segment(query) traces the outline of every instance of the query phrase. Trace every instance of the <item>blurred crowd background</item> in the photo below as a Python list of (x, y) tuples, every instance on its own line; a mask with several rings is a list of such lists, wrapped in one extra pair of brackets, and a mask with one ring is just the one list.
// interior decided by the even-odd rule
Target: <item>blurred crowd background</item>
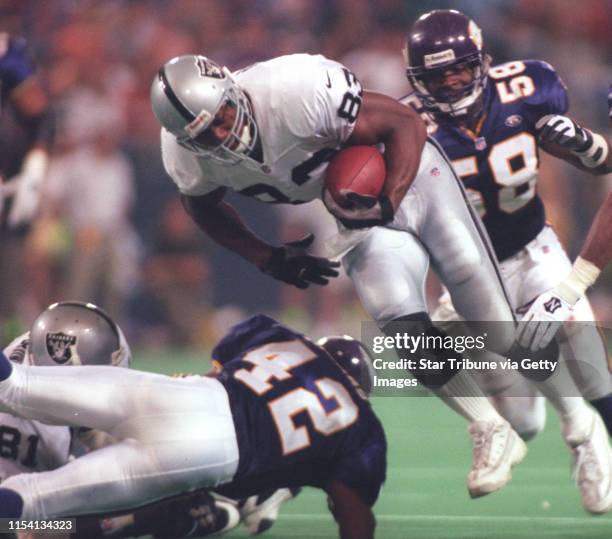
[[(274, 56), (296, 52), (320, 53), (344, 63), (357, 74), (364, 86), (399, 98), (409, 91), (401, 52), (408, 27), (420, 14), (435, 8), (457, 8), (474, 18), (483, 30), (485, 46), (497, 62), (535, 57), (552, 63), (569, 87), (572, 116), (601, 132), (608, 133), (606, 95), (610, 78), (612, 3), (608, 0), (462, 0), (51, 0), (0, 0), (0, 30), (27, 37), (55, 111), (57, 129), (42, 211), (29, 237), (27, 263), (22, 272), (25, 286), (17, 312), (3, 313), (5, 333), (24, 328), (47, 303), (62, 299), (92, 300), (116, 316), (136, 347), (207, 347), (240, 316), (262, 310), (317, 336), (337, 332), (359, 332), (359, 321), (367, 319), (345, 277), (326, 288), (304, 292), (278, 284), (238, 258), (210, 243), (183, 212), (174, 186), (163, 170), (159, 148), (159, 128), (149, 106), (149, 85), (158, 68), (171, 57), (186, 53), (202, 53), (233, 70)], [(548, 217), (574, 257), (597, 207), (610, 186), (609, 178), (588, 177), (545, 155), (539, 189), (548, 204)], [(335, 229), (319, 202), (302, 207), (281, 208), (234, 196), (231, 200), (249, 224), (266, 239), (279, 243), (316, 231), (320, 248)], [(601, 280), (592, 296), (600, 320), (612, 321), (612, 281), (610, 273)]]

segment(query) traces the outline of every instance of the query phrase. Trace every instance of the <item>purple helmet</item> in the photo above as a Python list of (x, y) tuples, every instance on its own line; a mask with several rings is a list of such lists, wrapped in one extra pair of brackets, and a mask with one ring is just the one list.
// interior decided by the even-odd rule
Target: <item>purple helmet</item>
[(366, 347), (359, 341), (347, 335), (335, 336), (323, 337), (317, 341), (317, 345), (322, 347), (361, 387), (368, 395), (371, 391), (374, 379), (374, 369), (371, 356)]
[[(482, 32), (475, 22), (456, 10), (434, 10), (421, 16), (414, 24), (408, 35), (405, 51), (407, 66), (407, 77), (426, 109), (437, 114), (445, 114), (455, 117), (474, 111), (473, 105), (481, 100), (490, 58), (483, 53)], [(435, 94), (430, 91), (428, 84), (433, 78), (441, 76), (446, 70), (464, 64), (473, 70), (473, 79), (459, 91), (439, 90)]]

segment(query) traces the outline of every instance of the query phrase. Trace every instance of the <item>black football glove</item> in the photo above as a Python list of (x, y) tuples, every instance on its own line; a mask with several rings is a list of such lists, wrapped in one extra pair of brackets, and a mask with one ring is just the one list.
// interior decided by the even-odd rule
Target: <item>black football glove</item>
[(575, 152), (582, 153), (589, 149), (593, 142), (593, 138), (589, 130), (583, 128), (570, 118), (565, 116), (552, 114), (541, 117), (536, 124), (536, 128), (539, 132), (539, 140), (555, 144), (561, 147)]
[(348, 190), (341, 190), (340, 193), (347, 201), (347, 207), (341, 207), (334, 199), (326, 188), (323, 193), (323, 201), (328, 211), (342, 223), (347, 229), (358, 229), (384, 225), (392, 221), (394, 217), (394, 211), (390, 201), (386, 195), (382, 195), (378, 198), (371, 196), (359, 194)]
[(340, 274), (335, 268), (339, 267), (340, 262), (334, 261), (328, 259), (307, 254), (307, 250), (312, 244), (314, 240), (314, 234), (309, 234), (302, 239), (287, 243), (283, 246), (273, 248), (272, 256), (263, 271), (276, 279), (303, 289), (308, 288), (309, 284), (327, 285), (330, 278), (336, 277)]

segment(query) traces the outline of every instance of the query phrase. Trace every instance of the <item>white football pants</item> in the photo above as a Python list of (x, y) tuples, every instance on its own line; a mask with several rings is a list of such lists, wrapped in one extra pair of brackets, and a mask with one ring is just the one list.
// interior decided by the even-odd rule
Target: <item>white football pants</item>
[[(470, 321), (470, 328), (475, 333), (488, 333), (487, 344), (498, 353), (507, 352), (513, 342), (514, 332), (513, 315), (501, 279), (494, 254), (483, 226), (467, 199), (463, 185), (457, 177), (446, 157), (435, 143), (428, 141), (425, 145), (417, 175), (396, 212), (394, 221), (386, 227), (374, 227), (365, 232), (340, 231), (349, 249), (342, 259), (346, 272), (353, 281), (364, 308), (381, 327), (399, 317), (426, 311), (425, 283), (430, 259), (433, 268), (448, 289), (457, 310), (463, 318)], [(491, 321), (505, 321), (509, 324), (486, 324)]]
[(102, 430), (116, 438), (119, 442), (88, 454), (52, 471), (12, 476), (1, 485), (16, 491), (24, 498), (24, 520), (111, 512), (140, 505), (196, 488), (211, 486), (232, 480), (238, 466), (238, 449), (235, 430), (227, 393), (221, 383), (215, 379), (197, 376), (178, 378), (111, 367), (29, 367), (14, 364), (12, 375), (0, 384), (0, 409), (28, 419), (39, 420), (50, 424), (76, 426)]

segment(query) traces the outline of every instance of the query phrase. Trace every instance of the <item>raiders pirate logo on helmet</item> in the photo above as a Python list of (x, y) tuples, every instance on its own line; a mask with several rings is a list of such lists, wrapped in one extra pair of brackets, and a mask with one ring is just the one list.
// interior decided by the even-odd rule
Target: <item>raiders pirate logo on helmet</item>
[(70, 361), (74, 355), (71, 347), (75, 346), (77, 341), (76, 336), (66, 334), (62, 332), (57, 332), (55, 333), (47, 333), (45, 340), (47, 353), (52, 360), (59, 364), (64, 364)]
[(221, 68), (216, 64), (209, 61), (205, 57), (197, 56), (197, 64), (201, 75), (203, 76), (221, 79), (226, 78)]

